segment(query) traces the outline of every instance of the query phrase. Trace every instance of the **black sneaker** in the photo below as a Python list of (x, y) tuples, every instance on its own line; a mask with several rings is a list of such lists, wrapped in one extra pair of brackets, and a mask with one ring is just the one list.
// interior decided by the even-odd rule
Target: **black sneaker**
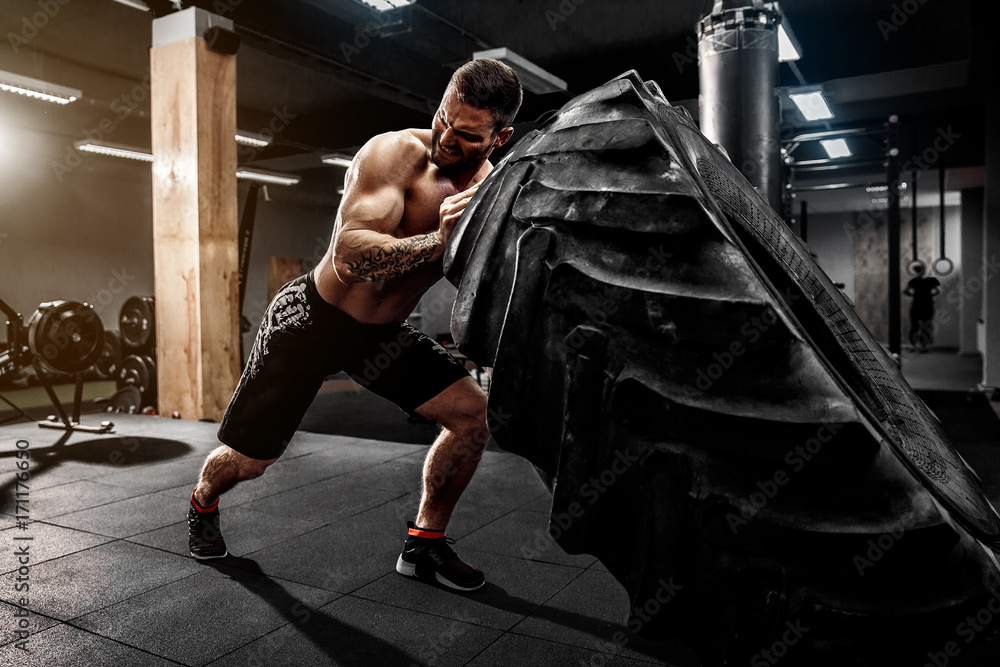
[[(484, 574), (462, 561), (451, 547), (455, 540), (443, 536), (438, 538), (415, 537), (411, 535), (407, 538), (402, 552), (397, 560), (396, 571), (402, 575), (428, 581), (435, 581), (449, 588), (461, 591), (473, 591), (484, 587), (485, 581)], [(408, 527), (413, 529), (413, 522), (408, 522)]]
[(188, 518), (189, 540), (189, 547), (191, 555), (198, 560), (220, 559), (228, 555), (228, 551), (224, 540), (221, 534), (219, 509), (217, 508), (210, 512), (199, 512), (193, 504), (189, 504)]

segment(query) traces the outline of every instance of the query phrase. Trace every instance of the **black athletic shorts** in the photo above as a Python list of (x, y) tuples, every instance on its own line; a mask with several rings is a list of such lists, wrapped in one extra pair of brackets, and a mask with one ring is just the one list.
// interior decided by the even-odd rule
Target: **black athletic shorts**
[(365, 388), (391, 401), (405, 411), (410, 412), (469, 374), (465, 367), (439, 344), (407, 323), (367, 324), (359, 322), (321, 298), (310, 273), (285, 284), (268, 306), (239, 384), (223, 418), (218, 434), (219, 440), (244, 455), (256, 459), (276, 459), (282, 454), (326, 377), (343, 370)]

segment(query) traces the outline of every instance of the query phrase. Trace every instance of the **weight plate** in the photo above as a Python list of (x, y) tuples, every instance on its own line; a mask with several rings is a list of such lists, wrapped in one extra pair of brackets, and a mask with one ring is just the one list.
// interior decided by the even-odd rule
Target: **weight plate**
[(135, 355), (129, 355), (123, 360), (117, 376), (117, 385), (119, 389), (128, 386), (133, 386), (142, 394), (146, 393), (150, 384), (150, 377), (146, 362), (142, 357)]
[(127, 385), (118, 390), (109, 400), (105, 408), (107, 412), (134, 414), (140, 409), (141, 393), (135, 386)]
[(157, 398), (157, 381), (156, 364), (154, 359), (147, 355), (142, 355), (141, 358), (146, 369), (148, 380), (142, 399), (143, 406), (156, 406)]
[(95, 372), (98, 378), (104, 380), (111, 380), (117, 378), (117, 373), (122, 361), (122, 353), (120, 336), (117, 332), (111, 331), (105, 331), (104, 343), (101, 355), (94, 365)]
[(130, 349), (144, 349), (153, 348), (155, 341), (155, 314), (153, 297), (145, 297), (133, 296), (126, 300), (121, 309), (119, 317), (119, 328), (123, 344)]
[(55, 301), (41, 304), (29, 320), (28, 327), (28, 345), (45, 370), (58, 373), (76, 373), (86, 370), (95, 363), (103, 351), (104, 331), (101, 321), (90, 305), (73, 301)]

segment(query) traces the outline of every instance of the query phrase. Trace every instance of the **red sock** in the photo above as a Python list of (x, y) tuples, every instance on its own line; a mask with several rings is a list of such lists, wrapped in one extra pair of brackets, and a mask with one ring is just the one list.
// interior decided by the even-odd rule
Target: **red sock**
[(408, 529), (408, 535), (421, 538), (434, 539), (444, 537), (446, 531), (442, 530), (425, 529), (415, 526)]
[(200, 505), (195, 498), (193, 490), (191, 497), (191, 502), (195, 509), (200, 513), (209, 513), (213, 511), (218, 508), (219, 504), (219, 500), (209, 508), (205, 508)]

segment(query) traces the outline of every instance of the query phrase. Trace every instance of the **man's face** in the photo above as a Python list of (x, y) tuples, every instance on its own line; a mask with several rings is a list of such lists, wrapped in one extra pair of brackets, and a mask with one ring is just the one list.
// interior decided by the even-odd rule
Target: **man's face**
[(449, 87), (432, 121), (432, 136), (431, 159), (441, 169), (459, 169), (481, 163), (486, 160), (494, 148), (504, 142), (499, 140), (501, 135), (494, 130), (495, 122), (490, 111), (463, 103)]

